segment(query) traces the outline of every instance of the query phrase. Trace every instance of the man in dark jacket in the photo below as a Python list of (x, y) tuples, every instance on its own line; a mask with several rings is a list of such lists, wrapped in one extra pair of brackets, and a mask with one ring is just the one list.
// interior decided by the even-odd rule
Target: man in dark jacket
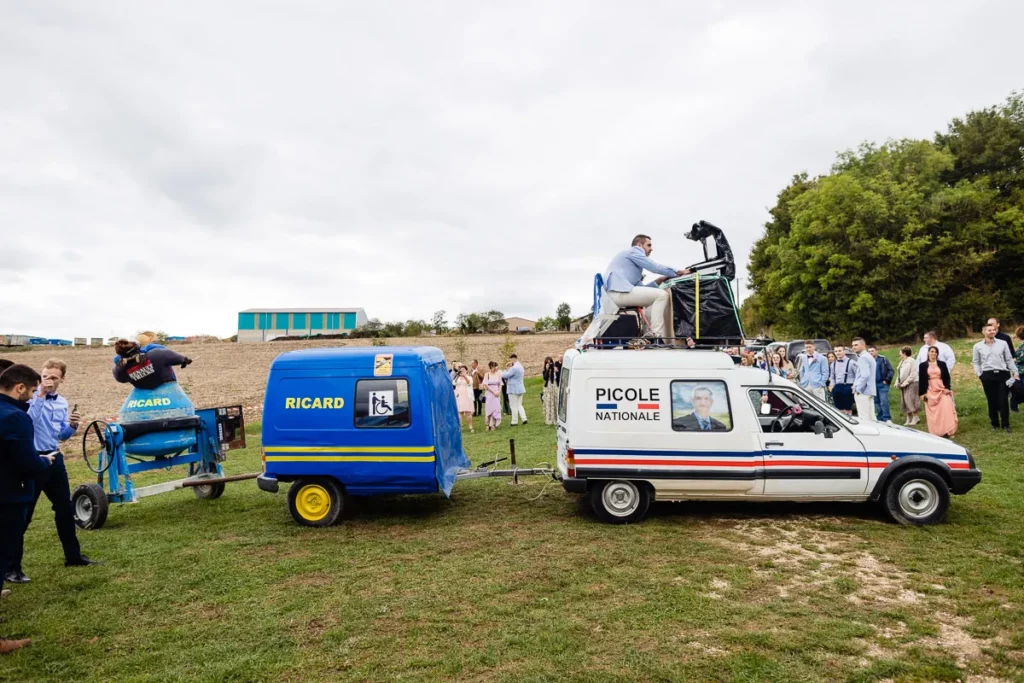
[(876, 384), (875, 407), (877, 421), (892, 423), (889, 397), (889, 389), (895, 373), (892, 365), (888, 358), (878, 354), (877, 347), (871, 346), (867, 349), (876, 362)]
[[(0, 591), (3, 584), (3, 577), (11, 567), (12, 554), (21, 544), (29, 505), (34, 502), (35, 479), (45, 473), (54, 458), (37, 454), (34, 444), (33, 422), (27, 413), (30, 399), (41, 381), (40, 374), (26, 365), (11, 365), (0, 376)], [(0, 654), (4, 654), (28, 645), (30, 640), (12, 640), (0, 639)]]
[(192, 362), (189, 358), (167, 348), (156, 348), (143, 352), (135, 340), (119, 340), (115, 345), (115, 351), (119, 357), (113, 367), (113, 377), (120, 383), (131, 383), (134, 387), (142, 389), (155, 389), (165, 383), (177, 381), (171, 366), (179, 365), (183, 368)]

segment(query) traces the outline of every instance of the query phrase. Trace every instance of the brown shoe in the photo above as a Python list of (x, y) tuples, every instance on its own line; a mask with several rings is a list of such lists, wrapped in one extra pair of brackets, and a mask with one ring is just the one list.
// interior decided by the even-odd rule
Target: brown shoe
[(0, 654), (6, 654), (31, 644), (31, 639), (26, 639), (16, 640), (0, 639)]

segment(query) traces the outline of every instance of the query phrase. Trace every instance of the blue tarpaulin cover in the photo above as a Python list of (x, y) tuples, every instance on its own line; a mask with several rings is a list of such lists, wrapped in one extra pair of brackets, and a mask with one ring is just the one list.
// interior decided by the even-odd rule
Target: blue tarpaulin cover
[(435, 469), (439, 487), (445, 495), (449, 496), (455, 482), (456, 474), (460, 469), (471, 467), (471, 463), (464, 451), (461, 434), (461, 427), (454, 393), (443, 355), (437, 360), (424, 359), (425, 376), (429, 391), (436, 452)]

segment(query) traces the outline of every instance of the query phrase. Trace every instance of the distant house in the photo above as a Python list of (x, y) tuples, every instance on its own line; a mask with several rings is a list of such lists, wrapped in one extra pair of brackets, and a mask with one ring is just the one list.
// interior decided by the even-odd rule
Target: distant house
[(592, 313), (575, 319), (570, 323), (570, 331), (574, 333), (583, 333), (591, 323), (593, 318)]
[(509, 331), (514, 332), (533, 331), (536, 325), (536, 321), (531, 320), (519, 317), (509, 317), (504, 320)]

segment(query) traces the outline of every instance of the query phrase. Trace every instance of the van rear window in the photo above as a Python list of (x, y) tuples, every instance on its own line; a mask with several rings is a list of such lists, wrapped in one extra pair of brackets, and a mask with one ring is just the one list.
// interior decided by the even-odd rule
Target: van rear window
[(357, 380), (355, 394), (354, 420), (356, 428), (399, 428), (408, 427), (411, 423), (411, 416), (408, 383), (406, 379)]
[(731, 431), (732, 423), (727, 385), (722, 381), (676, 380), (671, 383), (672, 428), (676, 431)]
[(568, 398), (570, 382), (570, 374), (571, 370), (569, 366), (563, 365), (560, 373), (559, 380), (558, 406), (557, 415), (559, 421), (566, 422)]

